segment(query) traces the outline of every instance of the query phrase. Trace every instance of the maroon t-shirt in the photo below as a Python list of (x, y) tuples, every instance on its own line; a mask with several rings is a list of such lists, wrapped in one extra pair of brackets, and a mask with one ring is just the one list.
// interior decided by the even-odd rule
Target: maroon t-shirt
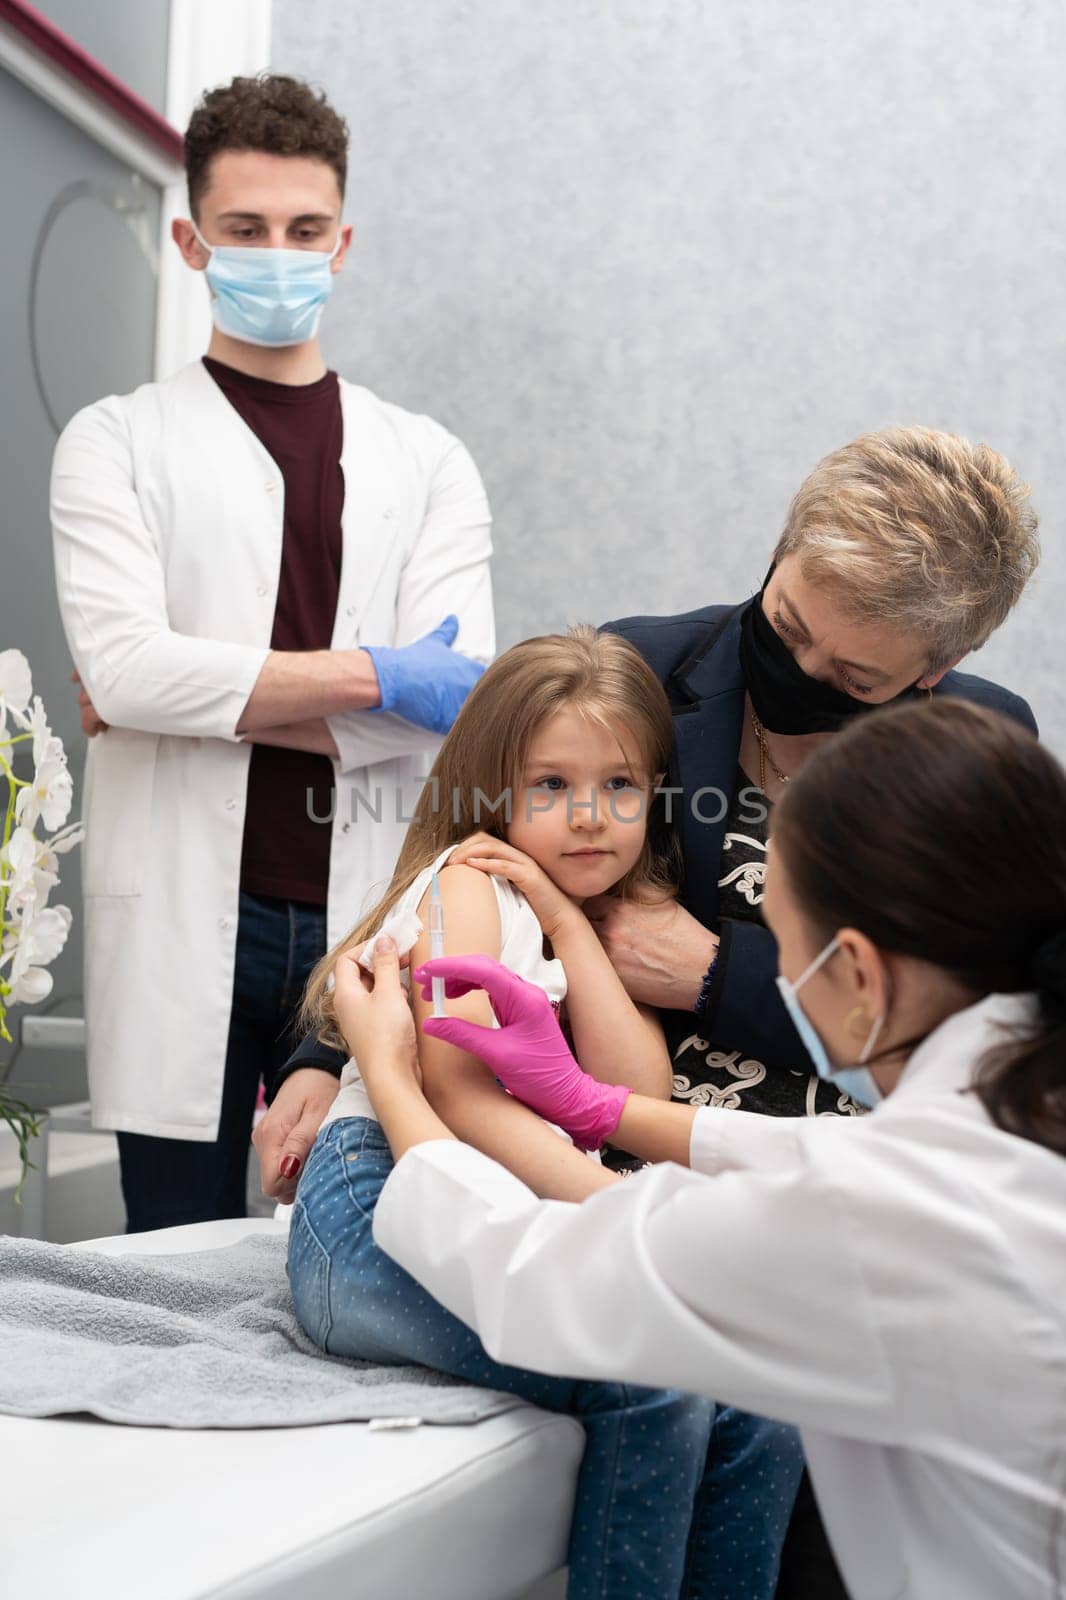
[[(308, 385), (289, 386), (250, 376), (206, 356), (203, 364), (226, 397), (276, 462), (284, 481), (283, 551), (270, 647), (296, 652), (330, 647), (340, 582), (344, 483), (340, 462), (343, 428), (339, 386), (335, 371)], [(334, 786), (334, 764), (325, 756), (255, 743), (249, 769), (240, 885), (245, 892), (326, 905), (332, 827), (309, 816), (308, 791), (312, 791), (311, 813), (329, 818)]]

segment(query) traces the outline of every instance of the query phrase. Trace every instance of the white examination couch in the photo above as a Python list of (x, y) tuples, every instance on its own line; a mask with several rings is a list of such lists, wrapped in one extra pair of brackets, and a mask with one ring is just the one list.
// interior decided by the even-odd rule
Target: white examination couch
[[(37, 1419), (0, 1416), (0, 1593), (14, 1600), (377, 1600), (513, 1600), (563, 1564), (584, 1433), (575, 1419), (524, 1406), (472, 1425), (380, 1430), (365, 1422), (289, 1429), (188, 1430), (112, 1425), (89, 1416)], [(250, 1232), (284, 1233), (283, 1222), (239, 1219), (84, 1242), (78, 1246), (113, 1253), (179, 1253), (228, 1245)]]

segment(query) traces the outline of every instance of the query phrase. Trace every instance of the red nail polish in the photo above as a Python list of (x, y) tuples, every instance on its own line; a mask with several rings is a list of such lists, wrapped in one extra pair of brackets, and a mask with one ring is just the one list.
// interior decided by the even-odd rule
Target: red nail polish
[(299, 1172), (301, 1165), (300, 1158), (294, 1155), (288, 1155), (281, 1161), (280, 1171), (283, 1178), (289, 1179), (295, 1176)]

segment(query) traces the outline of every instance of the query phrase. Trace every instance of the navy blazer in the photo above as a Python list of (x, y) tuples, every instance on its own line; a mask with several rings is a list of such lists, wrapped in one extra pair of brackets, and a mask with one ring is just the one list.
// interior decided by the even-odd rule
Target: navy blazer
[[(672, 1055), (683, 1038), (697, 1030), (721, 1049), (738, 1049), (772, 1067), (799, 1068), (810, 1058), (787, 1014), (776, 986), (777, 946), (769, 930), (757, 923), (719, 918), (718, 884), (727, 807), (735, 787), (746, 687), (739, 660), (740, 620), (748, 601), (735, 606), (708, 606), (678, 616), (625, 618), (603, 625), (636, 645), (664, 686), (674, 715), (674, 744), (668, 783), (683, 792), (673, 798), (672, 816), (680, 832), (684, 871), (680, 902), (706, 927), (722, 939), (712, 987), (703, 1013), (663, 1011), (662, 1017)], [(1024, 699), (978, 676), (951, 670), (932, 691), (973, 701), (1005, 713), (1036, 733), (1036, 720)], [(289, 1073), (303, 1066), (318, 1066), (339, 1076), (347, 1057), (308, 1034), (268, 1086), (268, 1103)], [(725, 803), (714, 794), (698, 797), (699, 789), (718, 790)]]

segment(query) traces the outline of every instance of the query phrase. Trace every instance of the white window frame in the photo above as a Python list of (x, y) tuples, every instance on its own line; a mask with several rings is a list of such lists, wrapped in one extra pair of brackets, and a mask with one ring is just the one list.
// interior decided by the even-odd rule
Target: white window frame
[[(206, 88), (226, 83), (235, 75), (253, 75), (270, 67), (272, 0), (171, 0), (167, 71), (166, 118), (175, 127), (183, 131), (199, 97)], [(183, 171), (165, 185), (162, 204), (155, 368), (156, 378), (166, 377), (204, 353), (210, 338), (211, 324), (208, 297), (202, 274), (188, 270), (170, 236), (171, 220), (190, 216)]]
[[(39, 49), (15, 27), (0, 18), (0, 65), (125, 165), (161, 190), (160, 267), (157, 287), (154, 374), (159, 380), (204, 353), (210, 336), (210, 314), (203, 276), (187, 269), (169, 234), (173, 218), (189, 216), (182, 163)], [(181, 134), (203, 89), (226, 82), (235, 75), (251, 75), (270, 67), (272, 0), (171, 0), (168, 34), (165, 119)]]

